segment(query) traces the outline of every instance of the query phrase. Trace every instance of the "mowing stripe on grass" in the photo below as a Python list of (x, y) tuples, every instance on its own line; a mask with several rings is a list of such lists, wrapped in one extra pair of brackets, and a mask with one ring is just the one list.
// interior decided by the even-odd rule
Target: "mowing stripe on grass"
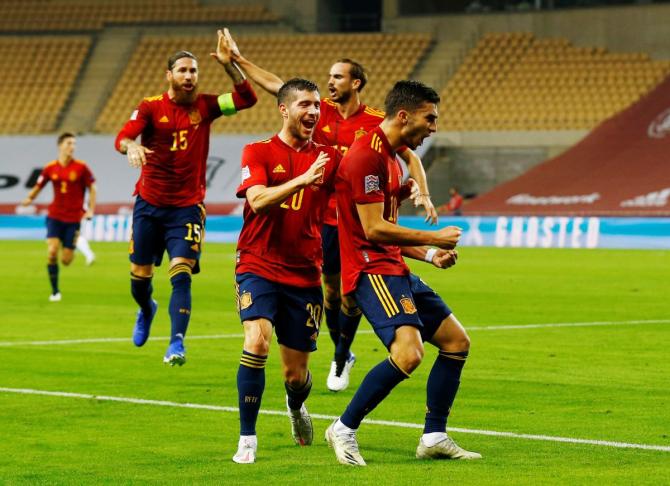
[[(602, 321), (586, 322), (558, 323), (523, 324), (517, 325), (491, 325), (469, 326), (466, 327), (468, 331), (481, 331), (514, 330), (549, 328), (580, 327), (617, 326), (661, 324), (670, 324), (670, 319), (659, 319), (655, 320)], [(126, 337), (122, 338), (92, 338), (57, 340), (19, 341), (6, 341), (0, 342), (0, 347), (21, 346), (42, 346), (75, 344), (131, 342), (131, 337)], [(245, 335), (238, 333), (233, 334), (199, 335), (189, 335), (187, 340), (207, 340), (230, 339), (241, 339)], [(163, 336), (150, 338), (151, 341), (168, 341), (170, 337)], [(372, 334), (373, 330), (359, 330), (357, 334)]]
[[(238, 408), (203, 404), (173, 402), (169, 401), (122, 397), (30, 389), (21, 389), (0, 387), (0, 393), (6, 393), (47, 396), (127, 403), (135, 404), (216, 411), (238, 413)], [(670, 452), (670, 446), (630, 443), (589, 439), (585, 439), (529, 434), (449, 427), (449, 431), (453, 432), (528, 440), (590, 445), (628, 449), (638, 449)], [(365, 424), (417, 429), (423, 429), (423, 424), (380, 420), (364, 419)], [(261, 410), (260, 414), (267, 415), (286, 416), (286, 411), (270, 410)], [(321, 414), (311, 414), (312, 419), (316, 419), (333, 421), (338, 417)]]

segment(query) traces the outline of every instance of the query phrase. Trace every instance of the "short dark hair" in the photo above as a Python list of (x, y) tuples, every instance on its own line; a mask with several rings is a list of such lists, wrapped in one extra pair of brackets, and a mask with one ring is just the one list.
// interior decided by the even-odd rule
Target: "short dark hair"
[(357, 90), (361, 92), (365, 86), (367, 82), (368, 78), (367, 74), (363, 66), (359, 63), (349, 58), (342, 58), (338, 60), (337, 59), (336, 63), (345, 63), (350, 65), (350, 74), (353, 79), (357, 79), (361, 82)]
[(301, 91), (318, 92), (319, 90), (318, 85), (312, 81), (300, 78), (292, 78), (284, 83), (278, 91), (277, 96), (278, 105), (286, 102), (292, 92)]
[(68, 138), (76, 138), (74, 134), (70, 132), (62, 132), (58, 137), (57, 141), (57, 145), (60, 145), (62, 142)]
[(167, 67), (169, 71), (172, 71), (177, 61), (182, 58), (190, 58), (197, 61), (197, 57), (189, 51), (178, 51), (169, 58), (167, 62)]
[(385, 105), (386, 118), (392, 118), (402, 109), (409, 111), (414, 111), (426, 102), (431, 103), (439, 104), (440, 98), (436, 91), (432, 88), (420, 82), (412, 80), (403, 80), (396, 83), (386, 96)]

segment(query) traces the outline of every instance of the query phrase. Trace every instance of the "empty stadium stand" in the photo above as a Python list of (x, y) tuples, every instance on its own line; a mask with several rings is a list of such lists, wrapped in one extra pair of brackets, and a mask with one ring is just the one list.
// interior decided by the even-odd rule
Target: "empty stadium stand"
[(233, 5), (203, 5), (197, 0), (97, 0), (93, 2), (77, 0), (1, 0), (0, 5), (0, 31), (9, 32), (29, 31), (34, 32), (57, 31), (93, 31), (98, 30), (109, 24), (196, 23), (215, 23), (219, 22), (238, 23), (253, 23), (276, 22), (279, 17), (261, 5), (247, 4)]
[(0, 52), (8, 70), (7, 74), (0, 87), (0, 133), (10, 134), (19, 133), (48, 133), (54, 131), (59, 117), (75, 85), (76, 80), (92, 43), (88, 36), (30, 36), (26, 37), (2, 36), (0, 40)]
[(654, 87), (670, 73), (670, 61), (652, 61), (645, 53), (611, 53), (603, 48), (573, 46), (566, 38), (540, 39), (530, 33), (511, 33), (486, 33), (471, 51), (443, 91), (442, 130), (459, 131), (542, 130), (589, 129), (630, 105)]
[[(239, 47), (248, 58), (285, 79), (298, 76), (314, 80), (320, 85), (322, 96), (327, 96), (327, 80), (329, 67), (339, 58), (349, 57), (362, 63), (369, 72), (369, 83), (363, 91), (364, 102), (372, 106), (383, 108), (383, 98), (395, 80), (407, 78), (432, 43), (430, 36), (421, 34), (375, 34), (318, 34), (303, 35), (287, 34), (260, 36), (240, 36), (237, 40)], [(178, 50), (188, 49), (200, 58), (200, 92), (221, 92), (232, 89), (231, 82), (221, 67), (209, 57), (209, 52), (214, 48), (215, 36), (179, 37), (162, 37), (146, 36), (140, 41), (115, 89), (105, 106), (96, 124), (96, 132), (107, 133), (118, 131), (142, 97), (158, 94), (167, 89), (164, 74), (167, 57)], [(260, 102), (252, 109), (241, 112), (231, 120), (215, 123), (212, 131), (220, 133), (268, 133), (278, 130), (279, 120), (275, 98), (257, 88)]]

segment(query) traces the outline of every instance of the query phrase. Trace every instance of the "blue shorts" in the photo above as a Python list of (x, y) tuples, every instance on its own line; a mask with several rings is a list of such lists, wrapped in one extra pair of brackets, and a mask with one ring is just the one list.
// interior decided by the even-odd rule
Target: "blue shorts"
[(417, 276), (411, 273), (406, 276), (393, 276), (362, 273), (358, 282), (354, 295), (363, 313), (384, 345), (389, 348), (395, 337), (395, 329), (403, 325), (410, 325), (420, 330), (423, 341), (429, 341), (445, 318), (449, 316), (452, 312), (439, 295)]
[(322, 238), (323, 260), (322, 273), (326, 275), (335, 275), (340, 273), (341, 269), (338, 234), (338, 227), (330, 225), (323, 225), (322, 230)]
[(300, 288), (273, 282), (262, 277), (251, 273), (236, 274), (237, 301), (238, 309), (242, 322), (260, 318), (264, 318), (272, 322), (277, 338), (277, 342), (289, 348), (305, 352), (316, 351), (323, 306), (323, 293), (321, 287)]
[(47, 238), (56, 238), (60, 239), (64, 248), (75, 249), (77, 239), (79, 235), (80, 226), (80, 222), (72, 223), (68, 223), (48, 217), (46, 218), (47, 234)]
[(161, 264), (163, 254), (166, 249), (170, 258), (180, 257), (197, 260), (193, 270), (194, 274), (199, 272), (199, 261), (205, 234), (205, 206), (201, 204), (185, 207), (157, 207), (150, 204), (138, 196), (135, 203), (133, 212), (132, 233), (130, 243), (130, 261), (138, 265)]

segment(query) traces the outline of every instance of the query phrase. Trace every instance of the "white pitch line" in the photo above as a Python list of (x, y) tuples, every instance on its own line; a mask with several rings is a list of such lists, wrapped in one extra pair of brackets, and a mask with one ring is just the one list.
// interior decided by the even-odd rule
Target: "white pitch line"
[[(670, 319), (660, 319), (656, 320), (603, 321), (585, 322), (561, 323), (524, 324), (522, 325), (499, 325), (469, 326), (465, 328), (469, 331), (521, 330), (526, 329), (582, 327), (617, 326), (659, 324), (666, 324), (670, 323)], [(56, 340), (24, 341), (6, 341), (0, 342), (0, 347), (23, 346), (42, 346), (76, 344), (102, 343), (131, 342), (131, 337), (119, 338), (113, 338), (88, 338), (78, 339)], [(235, 334), (198, 335), (188, 336), (188, 340), (207, 340), (230, 339), (240, 339), (245, 336), (239, 332)], [(149, 338), (150, 341), (165, 341), (171, 339), (166, 336)], [(359, 330), (357, 334), (373, 334), (373, 330)]]
[[(82, 399), (169, 407), (238, 413), (239, 409), (235, 407), (190, 403), (182, 403), (169, 401), (99, 395), (30, 389), (21, 389), (0, 387), (0, 392), (29, 395), (35, 395)], [(519, 439), (552, 442), (601, 446), (628, 449), (637, 449), (670, 452), (670, 446), (621, 442), (542, 435), (485, 430), (449, 427), (448, 430), (452, 432)], [(365, 419), (364, 423), (375, 425), (416, 429), (423, 429), (423, 424), (380, 420)], [(287, 411), (269, 410), (259, 410), (262, 415), (285, 416)], [(332, 421), (339, 417), (329, 415), (317, 414), (310, 414), (313, 419)]]

